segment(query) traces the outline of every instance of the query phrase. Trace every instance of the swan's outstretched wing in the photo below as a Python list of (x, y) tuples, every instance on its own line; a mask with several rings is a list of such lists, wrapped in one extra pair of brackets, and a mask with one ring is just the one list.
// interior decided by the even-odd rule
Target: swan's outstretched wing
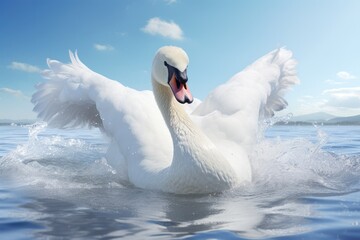
[(60, 128), (69, 128), (81, 126), (93, 126), (103, 128), (103, 123), (98, 110), (96, 107), (96, 103), (90, 94), (90, 89), (98, 82), (108, 81), (107, 78), (92, 71), (88, 68), (78, 59), (77, 55), (70, 52), (71, 64), (64, 64), (56, 60), (47, 59), (48, 69), (43, 71), (42, 74), (46, 81), (37, 85), (37, 90), (32, 97), (32, 101), (35, 105), (33, 110), (37, 113), (39, 118), (47, 122), (50, 126)]
[(259, 120), (273, 116), (275, 111), (279, 111), (287, 107), (287, 102), (283, 97), (286, 91), (293, 85), (299, 82), (297, 77), (295, 68), (296, 62), (292, 57), (291, 51), (281, 48), (269, 53), (256, 61), (242, 71), (238, 73), (225, 83), (219, 86), (209, 94), (205, 100), (194, 110), (193, 115), (198, 116), (200, 124), (210, 137), (216, 141), (221, 140), (225, 140), (232, 141), (238, 144), (249, 144), (254, 141), (257, 130)]
[[(117, 143), (111, 146), (119, 146), (121, 149), (111, 149), (112, 152), (120, 152), (129, 164), (138, 164), (140, 160), (151, 160), (157, 159), (155, 163), (149, 164), (152, 168), (156, 168), (158, 164), (165, 164), (164, 161), (171, 161), (172, 144), (170, 136), (152, 93), (148, 91), (141, 92), (124, 86), (118, 82), (109, 79), (91, 70), (80, 61), (77, 55), (70, 52), (71, 63), (65, 64), (55, 60), (47, 60), (49, 69), (44, 71), (43, 75), (46, 81), (37, 86), (37, 91), (32, 97), (32, 101), (35, 105), (34, 111), (38, 113), (39, 118), (49, 123), (50, 126), (64, 128), (81, 126), (85, 125), (99, 127)], [(128, 166), (130, 175), (132, 167)], [(146, 168), (146, 161), (142, 164)]]

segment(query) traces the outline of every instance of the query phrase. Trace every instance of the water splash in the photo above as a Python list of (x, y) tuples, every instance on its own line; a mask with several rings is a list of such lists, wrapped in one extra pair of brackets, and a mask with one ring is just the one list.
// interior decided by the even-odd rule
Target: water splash
[(275, 116), (271, 118), (267, 118), (264, 120), (259, 122), (258, 128), (258, 132), (256, 138), (257, 138), (257, 142), (262, 142), (260, 141), (264, 140), (265, 132), (271, 127), (278, 123), (280, 123), (287, 124), (293, 116), (293, 114), (291, 113), (286, 114), (288, 115), (280, 116)]
[(263, 123), (264, 123), (263, 126), (265, 130), (270, 127), (276, 124), (276, 123), (280, 123), (287, 124), (293, 116), (293, 114), (291, 113), (289, 113), (283, 116), (273, 116), (275, 117), (265, 119)]
[(44, 131), (47, 127), (47, 123), (42, 121), (29, 125), (24, 126), (28, 128), (29, 138), (30, 142), (32, 140), (37, 140), (38, 134)]
[(321, 127), (314, 125), (316, 133), (315, 142), (301, 137), (288, 139), (283, 139), (279, 137), (272, 139), (266, 139), (262, 138), (257, 144), (250, 157), (252, 161), (253, 178), (253, 182), (245, 188), (245, 194), (255, 195), (268, 194), (276, 197), (305, 195), (314, 194), (335, 194), (356, 191), (360, 189), (360, 157), (352, 155), (340, 155), (330, 152), (325, 151), (324, 148), (328, 142), (329, 136)]
[(46, 133), (47, 129), (47, 124), (43, 122), (39, 122), (26, 126), (28, 129), (28, 142), (24, 144), (17, 146), (17, 148), (0, 159), (0, 175), (11, 177), (18, 186), (26, 186), (28, 185), (46, 188), (87, 188), (115, 186), (121, 186), (116, 181), (116, 176), (114, 170), (103, 157), (107, 147), (102, 145), (90, 144), (81, 139), (66, 137), (52, 133)]

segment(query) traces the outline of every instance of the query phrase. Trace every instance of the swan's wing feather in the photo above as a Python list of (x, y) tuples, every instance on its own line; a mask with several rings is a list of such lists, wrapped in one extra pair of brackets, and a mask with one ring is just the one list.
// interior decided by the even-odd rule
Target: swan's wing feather
[(32, 97), (32, 101), (35, 105), (33, 110), (38, 113), (38, 117), (54, 127), (63, 128), (68, 128), (82, 126), (92, 126), (102, 128), (102, 121), (96, 106), (96, 102), (91, 98), (89, 90), (104, 80), (109, 81), (107, 78), (88, 69), (79, 59), (77, 55), (70, 52), (71, 63), (65, 64), (55, 60), (48, 59), (47, 62), (49, 69), (43, 71), (42, 74), (46, 81), (37, 85), (37, 90)]
[(279, 74), (275, 76), (273, 81), (269, 81), (271, 88), (270, 94), (266, 97), (266, 103), (264, 107), (264, 111), (262, 116), (260, 115), (261, 118), (266, 118), (274, 116), (274, 112), (283, 110), (288, 106), (287, 101), (283, 98), (286, 92), (294, 85), (299, 83), (296, 73), (296, 61), (292, 57), (292, 52), (283, 48), (281, 48), (272, 52), (273, 57), (270, 62), (279, 68)]
[(249, 139), (254, 139), (253, 135), (257, 133), (257, 125), (259, 120), (273, 116), (275, 111), (279, 111), (287, 107), (287, 102), (283, 97), (285, 93), (290, 87), (299, 82), (297, 77), (295, 68), (296, 62), (292, 57), (291, 51), (281, 48), (269, 53), (256, 61), (242, 71), (233, 76), (230, 80), (214, 89), (198, 107), (194, 110), (193, 115), (198, 117), (198, 121), (204, 130), (216, 141), (223, 139), (245, 144), (252, 141)]
[[(77, 55), (70, 52), (71, 63), (65, 64), (55, 60), (47, 60), (49, 68), (43, 72), (43, 77), (47, 80), (37, 86), (37, 90), (33, 95), (34, 111), (38, 113), (38, 117), (54, 127), (65, 128), (87, 126), (99, 127), (117, 143), (119, 150), (125, 159), (131, 164), (145, 159), (142, 166), (156, 168), (162, 164), (167, 164), (171, 159), (172, 144), (170, 136), (152, 93), (148, 91), (138, 91), (124, 86), (118, 82), (109, 79), (91, 70), (80, 61)], [(156, 161), (155, 163), (146, 164), (146, 161)], [(131, 166), (129, 166), (129, 174), (131, 174)]]
[(230, 80), (214, 89), (198, 107), (194, 110), (193, 114), (198, 115), (206, 115), (214, 111), (218, 111), (224, 114), (230, 115), (247, 108), (245, 107), (250, 104), (254, 107), (258, 104), (258, 99), (260, 104), (256, 107), (264, 117), (271, 117), (275, 112), (286, 108), (287, 103), (283, 97), (285, 92), (293, 85), (299, 82), (297, 77), (295, 68), (296, 62), (292, 57), (291, 51), (281, 48), (269, 53), (256, 61), (242, 71), (233, 76)]

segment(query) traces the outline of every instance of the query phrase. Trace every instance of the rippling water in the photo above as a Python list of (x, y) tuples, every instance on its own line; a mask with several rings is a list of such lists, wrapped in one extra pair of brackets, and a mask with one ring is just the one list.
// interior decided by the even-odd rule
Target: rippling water
[(255, 151), (251, 154), (254, 180), (251, 184), (219, 194), (201, 195), (174, 195), (143, 190), (121, 184), (118, 180), (116, 172), (109, 166), (104, 158), (108, 141), (96, 130), (57, 130), (47, 129), (41, 122), (31, 126), (0, 126), (0, 239), (174, 239), (360, 239), (360, 127), (348, 126), (274, 126), (266, 131), (266, 138), (260, 139)]

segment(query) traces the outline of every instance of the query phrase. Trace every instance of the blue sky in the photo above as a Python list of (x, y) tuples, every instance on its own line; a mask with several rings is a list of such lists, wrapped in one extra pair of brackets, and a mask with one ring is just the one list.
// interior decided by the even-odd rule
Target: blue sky
[(194, 96), (202, 99), (214, 88), (258, 58), (276, 48), (285, 46), (292, 51), (298, 62), (298, 74), (301, 81), (287, 96), (289, 107), (287, 111), (296, 115), (322, 111), (338, 115), (355, 115), (360, 113), (360, 1), (338, 0), (252, 0), (247, 1), (227, 0), (150, 0), (146, 1), (132, 0), (86, 0), (26, 0), (2, 0), (0, 6), (0, 118), (21, 119), (35, 118), (29, 98), (35, 90), (34, 85), (42, 80), (39, 72), (46, 67), (46, 58), (52, 58), (65, 62), (69, 61), (68, 50), (77, 50), (81, 60), (95, 71), (136, 89), (151, 89), (150, 76), (152, 58), (157, 49), (164, 45), (176, 45), (184, 48), (191, 59), (188, 71), (190, 85)]

